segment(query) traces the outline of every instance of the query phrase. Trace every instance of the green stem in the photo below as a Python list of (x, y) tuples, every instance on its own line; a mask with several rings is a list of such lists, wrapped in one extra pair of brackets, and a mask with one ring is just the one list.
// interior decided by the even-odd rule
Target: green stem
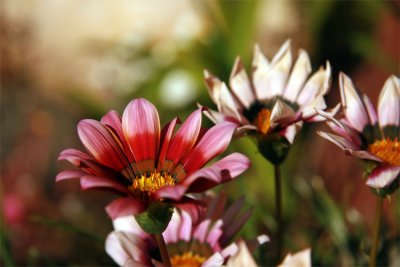
[(159, 249), (163, 265), (167, 267), (171, 267), (170, 259), (168, 253), (166, 246), (165, 241), (161, 233), (158, 234), (153, 234), (154, 237)]
[(281, 187), (281, 176), (280, 172), (279, 165), (274, 165), (275, 188), (275, 203), (276, 211), (275, 209), (276, 215), (277, 228), (276, 239), (276, 258), (277, 262), (280, 262), (282, 253), (282, 242), (283, 234), (282, 229), (283, 231), (282, 218)]
[(371, 252), (370, 257), (370, 262), (369, 266), (371, 267), (376, 266), (376, 261), (379, 243), (380, 236), (380, 232), (382, 213), (384, 199), (382, 197), (378, 197), (378, 201), (376, 204), (376, 206), (373, 230), (373, 240)]

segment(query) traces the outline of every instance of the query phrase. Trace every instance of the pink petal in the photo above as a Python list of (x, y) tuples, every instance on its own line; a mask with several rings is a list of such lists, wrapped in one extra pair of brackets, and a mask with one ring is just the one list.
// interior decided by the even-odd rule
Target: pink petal
[(240, 212), (240, 211), (244, 204), (244, 197), (242, 196), (237, 200), (226, 210), (221, 218), (224, 223), (225, 226), (231, 222)]
[(343, 150), (347, 151), (348, 150), (358, 150), (359, 148), (357, 145), (350, 141), (349, 140), (337, 135), (319, 131), (317, 131), (317, 135), (318, 134), (322, 137), (330, 141), (339, 147)]
[(343, 110), (347, 119), (351, 124), (353, 128), (355, 128), (358, 132), (362, 132), (364, 128), (369, 122), (369, 118), (359, 94), (356, 90), (350, 78), (343, 73), (340, 73), (339, 78)]
[[(200, 131), (202, 118), (202, 109), (198, 109), (192, 113), (186, 120), (179, 129), (171, 141), (166, 155), (166, 159), (173, 161), (174, 165), (178, 164), (183, 157), (188, 154), (196, 142)], [(167, 171), (171, 171), (169, 168)]]
[(367, 95), (364, 94), (363, 97), (363, 101), (370, 120), (370, 125), (375, 125), (378, 121), (378, 117), (376, 113), (375, 109)]
[(284, 102), (278, 99), (275, 104), (271, 112), (271, 118), (270, 116), (271, 124), (283, 124), (283, 125), (287, 124), (291, 122), (295, 119), (296, 114), (292, 108)]
[(201, 243), (204, 243), (208, 232), (209, 231), (209, 227), (211, 222), (210, 220), (204, 220), (199, 225), (198, 224), (194, 230), (193, 234), (193, 238), (197, 240)]
[(91, 175), (86, 175), (81, 177), (80, 181), (81, 187), (83, 190), (92, 189), (97, 189), (101, 188), (108, 189), (115, 191), (123, 195), (127, 195), (131, 193), (130, 192), (125, 185), (124, 185), (120, 182), (110, 178)]
[(149, 162), (153, 161), (153, 165), (156, 158), (156, 152), (157, 154), (160, 138), (160, 123), (157, 110), (153, 104), (144, 99), (140, 98), (131, 101), (126, 108), (123, 114), (122, 123), (123, 132), (128, 144), (141, 172), (150, 171), (154, 170), (155, 166), (151, 166), (152, 164), (147, 164), (146, 166), (142, 166), (138, 163), (145, 160)]
[(62, 180), (77, 178), (80, 178), (82, 176), (87, 175), (87, 173), (82, 171), (76, 170), (66, 170), (57, 174), (56, 178), (56, 182), (58, 182)]
[(209, 267), (222, 266), (225, 260), (225, 259), (220, 252), (216, 252), (204, 262), (203, 263), (201, 266), (202, 267)]
[(279, 132), (279, 135), (286, 138), (290, 144), (293, 144), (297, 132), (299, 132), (302, 127), (303, 123), (304, 122), (300, 121), (299, 122), (289, 125), (283, 129)]
[(252, 90), (252, 87), (246, 72), (243, 67), (240, 57), (236, 57), (235, 63), (231, 73), (230, 79), (230, 83), (231, 89), (235, 95), (246, 109), (250, 107), (251, 105), (255, 100), (254, 94)]
[(193, 222), (192, 217), (189, 215), (190, 214), (182, 210), (181, 215), (181, 223), (179, 231), (179, 239), (184, 241), (189, 242), (191, 238), (192, 232), (192, 226)]
[(116, 231), (121, 231), (129, 233), (131, 233), (138, 236), (142, 236), (142, 240), (143, 239), (148, 236), (148, 234), (144, 232), (140, 226), (136, 221), (134, 217), (135, 216), (130, 215), (129, 216), (119, 217), (114, 220), (113, 221), (113, 226)]
[(186, 159), (183, 163), (184, 167), (188, 174), (189, 174), (203, 166), (206, 163), (221, 153), (226, 149), (230, 142), (234, 131), (236, 127), (236, 124), (229, 122), (222, 122), (212, 127), (209, 131), (206, 132), (206, 133), (195, 147), (189, 154)]
[(162, 234), (165, 240), (166, 244), (175, 243), (179, 241), (179, 230), (181, 222), (181, 216), (179, 212), (175, 209), (172, 215), (172, 217), (166, 229)]
[(223, 223), (222, 220), (219, 220), (215, 222), (212, 227), (209, 231), (207, 236), (206, 241), (214, 251), (221, 248), (220, 247), (219, 240), (223, 233), (222, 227)]
[(178, 121), (177, 117), (176, 119), (175, 117), (171, 122), (166, 125), (165, 126), (162, 132), (161, 137), (162, 144), (161, 145), (161, 149), (159, 153), (158, 160), (158, 165), (157, 169), (158, 171), (162, 170), (162, 169), (164, 162), (169, 146), (171, 138), (175, 128), (175, 126)]
[(228, 243), (232, 238), (242, 227), (248, 220), (252, 214), (252, 209), (250, 209), (237, 216), (234, 221), (232, 221), (224, 231), (223, 235), (220, 240), (220, 244), (224, 245)]
[(129, 165), (128, 159), (126, 157), (123, 150), (122, 145), (111, 133), (104, 125), (97, 121), (93, 120), (83, 120), (78, 123), (78, 134), (82, 143), (90, 154), (98, 161), (106, 166), (118, 171), (122, 170)]
[(166, 199), (178, 201), (182, 198), (185, 193), (188, 187), (179, 185), (175, 185), (173, 186), (165, 186), (161, 188), (154, 193), (154, 199)]
[(146, 209), (146, 207), (142, 201), (130, 197), (126, 197), (124, 198), (119, 198), (113, 201), (109, 204), (106, 207), (106, 211), (110, 217), (114, 220), (118, 217), (130, 215), (134, 215), (138, 214), (142, 212)]
[(241, 174), (251, 166), (251, 162), (250, 161), (247, 157), (242, 154), (236, 152), (227, 156), (213, 164), (212, 166), (220, 168), (222, 170), (227, 170), (230, 174), (230, 176), (235, 177)]
[(115, 110), (111, 110), (105, 115), (101, 118), (101, 123), (110, 127), (111, 127), (117, 136), (119, 140), (122, 144), (123, 145), (125, 154), (130, 162), (134, 162), (134, 159), (132, 154), (125, 139), (123, 132), (122, 125), (122, 120), (119, 114)]
[(284, 92), (284, 97), (290, 101), (295, 102), (307, 78), (311, 71), (311, 65), (309, 57), (305, 50), (301, 49), (297, 60), (290, 75), (288, 83)]
[(382, 165), (384, 164), (377, 166), (369, 175), (366, 184), (374, 188), (380, 189), (388, 186), (399, 176), (400, 172), (400, 166)]
[(388, 125), (400, 126), (400, 98), (399, 79), (393, 75), (386, 81), (380, 94), (378, 102), (378, 109), (379, 123), (382, 128)]

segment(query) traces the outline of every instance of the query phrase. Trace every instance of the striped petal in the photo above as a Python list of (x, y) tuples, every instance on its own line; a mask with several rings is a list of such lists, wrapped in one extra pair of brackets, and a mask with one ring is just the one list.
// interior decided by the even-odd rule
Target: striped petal
[(128, 195), (131, 193), (130, 192), (125, 185), (124, 185), (120, 182), (110, 178), (106, 177), (101, 177), (93, 175), (86, 175), (81, 177), (80, 181), (81, 187), (81, 189), (85, 190), (90, 189), (106, 189), (114, 191), (122, 195)]
[(378, 121), (378, 117), (375, 109), (370, 100), (368, 96), (364, 94), (363, 97), (363, 101), (365, 105), (366, 110), (368, 114), (370, 122), (369, 124), (371, 125), (375, 125)]
[(118, 217), (130, 215), (134, 215), (138, 214), (142, 212), (146, 209), (146, 207), (143, 202), (137, 199), (129, 197), (124, 197), (126, 198), (119, 198), (111, 202), (111, 203), (106, 206), (106, 211), (109, 216), (114, 220)]
[(246, 72), (243, 67), (240, 57), (237, 57), (230, 77), (230, 83), (231, 89), (235, 95), (246, 109), (248, 109), (255, 100), (255, 97), (248, 77)]
[(82, 143), (86, 149), (96, 160), (104, 165), (109, 167), (117, 171), (123, 170), (129, 163), (124, 153), (121, 143), (112, 134), (104, 125), (97, 121), (93, 120), (83, 120), (78, 123), (78, 134), (80, 139)]
[(216, 125), (209, 129), (201, 139), (194, 149), (190, 152), (187, 158), (183, 163), (184, 167), (188, 174), (189, 174), (203, 166), (206, 163), (221, 153), (226, 149), (230, 142), (234, 131), (236, 127), (236, 124), (229, 122), (223, 122)]
[[(130, 102), (123, 113), (122, 120), (122, 126), (125, 137), (132, 153), (138, 165), (139, 170), (142, 172), (149, 171), (154, 169), (154, 163), (160, 139), (160, 124), (158, 112), (153, 104), (144, 99), (135, 99)], [(147, 164), (143, 166), (139, 163), (146, 160)]]
[(122, 125), (122, 120), (120, 115), (114, 110), (112, 110), (102, 117), (100, 122), (107, 126), (111, 127), (112, 131), (116, 134), (119, 140), (122, 144), (124, 149), (125, 154), (130, 162), (134, 162), (134, 159), (132, 154), (125, 139), (123, 132)]
[(284, 97), (290, 101), (295, 102), (307, 78), (311, 71), (311, 65), (309, 57), (305, 50), (301, 49), (299, 53), (298, 59), (297, 59), (292, 71), (287, 85), (284, 93)]
[(278, 99), (275, 104), (272, 110), (270, 118), (271, 123), (273, 127), (277, 124), (281, 124), (283, 125), (287, 124), (291, 122), (295, 119), (296, 114), (292, 108), (284, 102)]
[(171, 122), (164, 126), (164, 128), (161, 134), (161, 143), (162, 141), (161, 147), (158, 158), (158, 165), (157, 170), (159, 171), (163, 169), (163, 166), (164, 162), (169, 146), (171, 139), (173, 133), (178, 120), (177, 118), (174, 118)]
[(400, 167), (398, 166), (384, 165), (383, 164), (378, 166), (369, 174), (366, 184), (371, 187), (379, 189), (389, 186), (395, 179), (399, 177), (400, 173)]
[(87, 173), (83, 171), (75, 170), (66, 170), (57, 174), (56, 178), (56, 182), (58, 182), (62, 180), (72, 179), (76, 178), (80, 178), (85, 175), (87, 175)]
[(179, 185), (175, 185), (173, 186), (165, 186), (161, 188), (154, 193), (154, 199), (167, 199), (171, 200), (178, 201), (182, 198), (185, 193), (188, 187)]
[(172, 139), (170, 143), (166, 157), (167, 160), (171, 160), (175, 165), (179, 163), (182, 158), (190, 151), (195, 144), (199, 135), (200, 130), (201, 126), (202, 116), (202, 110), (203, 109), (199, 108), (190, 115), (182, 125)]
[(339, 78), (340, 89), (342, 101), (343, 110), (347, 119), (350, 123), (352, 127), (356, 129), (358, 132), (362, 132), (364, 128), (369, 122), (369, 118), (359, 94), (355, 88), (350, 78), (343, 73), (340, 73)]
[(400, 126), (400, 98), (399, 79), (393, 75), (386, 81), (380, 94), (378, 102), (378, 109), (379, 123), (382, 128), (388, 125)]
[(345, 151), (350, 150), (358, 150), (358, 146), (357, 146), (352, 142), (347, 139), (337, 135), (319, 131), (317, 131), (317, 135), (318, 134), (322, 137), (333, 143)]

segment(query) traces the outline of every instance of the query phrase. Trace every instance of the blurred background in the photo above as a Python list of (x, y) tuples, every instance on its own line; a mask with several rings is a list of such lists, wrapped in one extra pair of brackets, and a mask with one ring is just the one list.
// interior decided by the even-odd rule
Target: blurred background
[[(314, 70), (329, 60), (333, 68), (333, 83), (327, 101), (330, 108), (339, 102), (337, 73), (342, 70), (351, 77), (356, 85), (369, 95), (375, 105), (382, 86), (390, 74), (400, 75), (400, 1), (298, 1), (292, 0), (270, 1), (137, 1), (75, 0), (45, 1), (1, 0), (0, 5), (1, 148), (1, 197), (0, 262), (2, 266), (113, 266), (113, 262), (104, 252), (104, 239), (113, 228), (103, 208), (114, 196), (100, 192), (81, 192), (78, 181), (66, 181), (55, 185), (55, 176), (60, 170), (71, 167), (66, 163), (57, 161), (58, 153), (68, 147), (82, 148), (76, 132), (77, 122), (84, 118), (98, 119), (112, 108), (121, 113), (128, 102), (135, 97), (145, 97), (157, 106), (163, 124), (176, 116), (184, 118), (200, 103), (214, 108), (203, 81), (203, 72), (205, 68), (227, 82), (236, 55), (240, 55), (249, 71), (254, 44), (258, 43), (265, 54), (271, 58), (286, 39), (291, 38), (294, 55), (300, 47), (309, 51)], [(366, 265), (376, 198), (363, 182), (361, 164), (315, 134), (325, 125), (307, 125), (297, 137), (288, 159), (282, 168), (284, 188), (285, 248), (293, 252), (311, 245), (313, 265), (334, 266)], [(249, 171), (223, 188), (231, 200), (245, 194), (247, 207), (254, 206), (254, 215), (240, 234), (249, 238), (261, 233), (273, 233), (275, 228), (272, 166), (259, 155), (253, 141), (248, 138), (233, 141), (228, 151), (240, 151), (252, 158), (253, 166)], [(400, 199), (397, 191), (386, 204), (382, 236), (386, 239), (380, 248), (379, 262), (393, 266), (400, 265), (399, 236)], [(268, 244), (258, 251), (257, 262), (267, 266), (271, 250)], [(210, 127), (210, 122), (205, 118), (203, 124)]]

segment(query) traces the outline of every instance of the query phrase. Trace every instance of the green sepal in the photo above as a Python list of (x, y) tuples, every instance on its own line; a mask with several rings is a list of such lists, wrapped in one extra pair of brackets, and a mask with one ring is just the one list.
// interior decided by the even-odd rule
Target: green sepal
[(144, 231), (150, 234), (160, 234), (164, 232), (168, 225), (171, 219), (173, 212), (173, 205), (165, 203), (158, 201), (151, 203), (147, 210), (144, 212), (135, 216), (135, 218), (138, 223)]
[(283, 163), (286, 158), (291, 147), (291, 145), (286, 138), (283, 137), (278, 134), (269, 134), (267, 135), (260, 135), (258, 138), (258, 148), (261, 154), (269, 161), (274, 165), (279, 165)]

